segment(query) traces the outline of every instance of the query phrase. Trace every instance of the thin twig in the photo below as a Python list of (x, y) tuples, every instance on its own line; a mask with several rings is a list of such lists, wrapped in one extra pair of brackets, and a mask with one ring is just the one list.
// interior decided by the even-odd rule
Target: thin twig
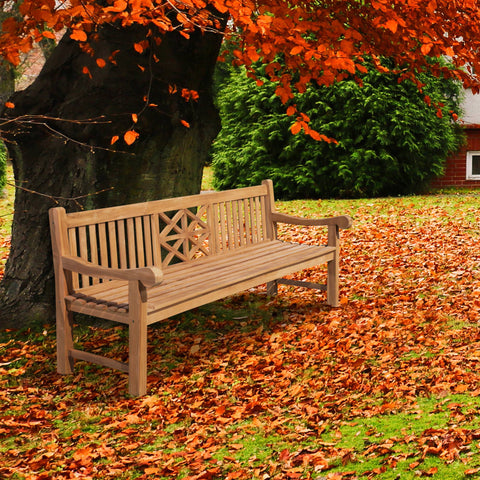
[(57, 204), (61, 201), (72, 201), (76, 203), (79, 207), (83, 209), (83, 207), (78, 201), (85, 198), (102, 193), (106, 191), (114, 190), (114, 187), (110, 187), (96, 192), (83, 195), (80, 195), (75, 197), (71, 197), (55, 196), (39, 192), (8, 182), (6, 184), (20, 190), (33, 194), (48, 198), (52, 200)]

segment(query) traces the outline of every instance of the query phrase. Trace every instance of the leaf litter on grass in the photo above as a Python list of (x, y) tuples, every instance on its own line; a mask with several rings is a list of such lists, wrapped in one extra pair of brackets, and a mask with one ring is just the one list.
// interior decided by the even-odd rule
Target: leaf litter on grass
[[(54, 329), (43, 327), (27, 336), (7, 331), (0, 338), (0, 478), (95, 478), (274, 479), (307, 478), (326, 479), (438, 477), (443, 479), (474, 478), (479, 474), (480, 414), (480, 296), (478, 234), (479, 215), (464, 198), (440, 197), (436, 204), (405, 198), (351, 203), (355, 227), (342, 232), (341, 285), (341, 308), (328, 308), (321, 293), (282, 286), (278, 298), (267, 299), (259, 288), (171, 319), (149, 330), (149, 396), (137, 399), (126, 397), (126, 375), (79, 362), (73, 376), (61, 377), (55, 373)], [(111, 355), (126, 360), (125, 335), (121, 327), (94, 327), (86, 325), (77, 330), (76, 340), (92, 349), (108, 349)], [(304, 242), (324, 241), (316, 229), (283, 227), (283, 237)], [(308, 215), (344, 213), (337, 203), (317, 202)], [(324, 281), (324, 266), (295, 275), (313, 281)], [(285, 203), (280, 208), (298, 213), (295, 203)]]

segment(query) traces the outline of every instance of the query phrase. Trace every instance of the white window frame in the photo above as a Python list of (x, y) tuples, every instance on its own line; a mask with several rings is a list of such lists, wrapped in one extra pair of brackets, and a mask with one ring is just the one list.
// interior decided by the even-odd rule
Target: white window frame
[(469, 180), (480, 180), (480, 174), (475, 174), (475, 176), (472, 172), (473, 164), (473, 157), (476, 156), (480, 156), (480, 151), (468, 151), (467, 153), (466, 166), (466, 179)]

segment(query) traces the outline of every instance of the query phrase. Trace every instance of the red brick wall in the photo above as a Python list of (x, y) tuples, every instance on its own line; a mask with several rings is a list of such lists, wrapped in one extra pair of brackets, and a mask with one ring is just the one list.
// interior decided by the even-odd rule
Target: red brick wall
[(467, 142), (465, 146), (455, 154), (451, 156), (447, 159), (445, 172), (444, 176), (437, 179), (432, 182), (431, 186), (435, 188), (450, 187), (480, 188), (480, 180), (466, 180), (466, 157), (467, 151), (480, 151), (480, 127), (475, 125), (475, 128), (466, 128), (465, 132), (467, 136)]

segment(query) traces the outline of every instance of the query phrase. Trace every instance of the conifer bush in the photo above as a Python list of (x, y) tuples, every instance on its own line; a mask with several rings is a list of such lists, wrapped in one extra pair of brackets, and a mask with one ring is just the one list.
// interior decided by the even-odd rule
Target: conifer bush
[(434, 177), (442, 174), (446, 157), (461, 145), (462, 133), (451, 117), (460, 114), (461, 87), (453, 81), (439, 78), (424, 72), (420, 77), (425, 85), (421, 92), (410, 80), (399, 81), (398, 75), (380, 73), (373, 67), (361, 77), (363, 87), (350, 78), (329, 87), (311, 85), (305, 93), (296, 95), (295, 101), (299, 111), (310, 116), (312, 128), (338, 141), (334, 143), (317, 141), (302, 133), (294, 135), (289, 130), (295, 119), (285, 114), (286, 108), (275, 94), (275, 86), (266, 81), (261, 88), (240, 69), (233, 70), (219, 89), (218, 100), (222, 121), (222, 129), (213, 146), (212, 155), (215, 189), (225, 189), (254, 185), (266, 178), (272, 178), (278, 198), (374, 197), (416, 193), (425, 189)]

